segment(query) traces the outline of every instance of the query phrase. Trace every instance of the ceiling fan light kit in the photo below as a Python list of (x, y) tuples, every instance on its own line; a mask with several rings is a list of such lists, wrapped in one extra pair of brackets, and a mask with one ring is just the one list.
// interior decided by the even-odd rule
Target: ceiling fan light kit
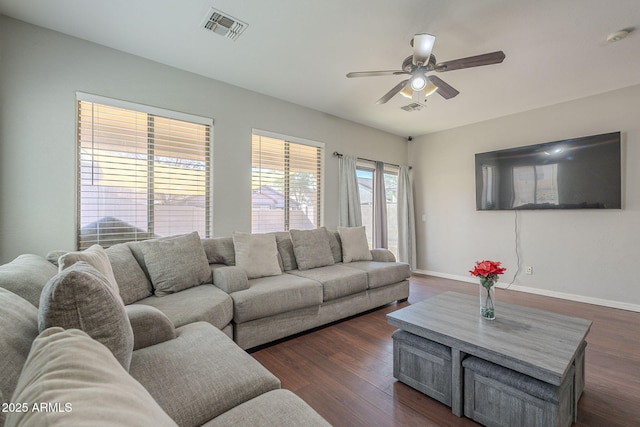
[(415, 91), (419, 91), (423, 90), (426, 86), (427, 82), (426, 78), (422, 75), (415, 75), (411, 80), (411, 88)]
[(435, 92), (447, 100), (456, 96), (460, 93), (441, 79), (433, 75), (427, 75), (430, 71), (442, 72), (500, 63), (506, 58), (504, 52), (500, 51), (438, 63), (432, 52), (435, 41), (435, 36), (424, 33), (415, 35), (410, 43), (413, 48), (413, 54), (403, 61), (401, 70), (351, 72), (346, 75), (348, 78), (396, 75), (407, 75), (411, 76), (398, 84), (378, 100), (376, 104), (385, 104), (398, 93), (407, 98), (411, 98), (419, 102)]

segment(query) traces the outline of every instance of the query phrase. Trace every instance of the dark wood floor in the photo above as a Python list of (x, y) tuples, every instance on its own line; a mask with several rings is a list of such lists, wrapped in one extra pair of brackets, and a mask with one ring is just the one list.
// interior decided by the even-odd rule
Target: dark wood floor
[[(473, 426), (477, 424), (470, 420), (452, 415), (450, 408), (431, 399), (394, 379), (392, 373), (392, 341), (390, 336), (394, 329), (387, 324), (385, 315), (407, 305), (449, 290), (476, 295), (477, 287), (471, 284), (433, 277), (412, 276), (409, 302), (392, 305), (288, 339), (255, 351), (251, 354), (272, 372), (281, 379), (283, 388), (290, 389), (307, 402), (334, 426)], [(508, 290), (497, 289), (497, 300), (533, 307), (592, 320), (593, 324), (587, 339), (586, 362), (586, 387), (579, 404), (577, 426), (640, 426), (640, 313), (608, 308)]]

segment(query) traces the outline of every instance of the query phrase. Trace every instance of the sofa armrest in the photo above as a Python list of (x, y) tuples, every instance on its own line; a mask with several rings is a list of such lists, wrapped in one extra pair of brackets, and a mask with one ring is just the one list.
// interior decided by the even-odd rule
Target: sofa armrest
[(131, 324), (134, 336), (134, 350), (147, 347), (174, 339), (176, 336), (175, 327), (169, 318), (163, 313), (155, 307), (139, 304), (126, 305), (125, 308)]
[(248, 279), (245, 269), (235, 266), (224, 266), (212, 268), (213, 272), (213, 284), (220, 289), (229, 294), (249, 288)]
[(382, 262), (396, 262), (396, 259), (393, 253), (387, 249), (382, 248), (378, 248), (376, 249), (372, 249), (371, 252), (373, 259), (372, 258), (373, 261)]

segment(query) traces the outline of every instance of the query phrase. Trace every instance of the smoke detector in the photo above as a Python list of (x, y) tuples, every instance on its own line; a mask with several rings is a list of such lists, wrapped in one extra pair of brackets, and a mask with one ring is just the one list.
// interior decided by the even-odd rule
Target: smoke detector
[(400, 108), (402, 109), (409, 112), (414, 111), (420, 111), (424, 106), (421, 104), (415, 103), (411, 103), (407, 105)]
[(211, 8), (203, 21), (202, 26), (205, 29), (211, 31), (216, 34), (229, 38), (235, 41), (249, 25), (223, 12), (213, 8)]

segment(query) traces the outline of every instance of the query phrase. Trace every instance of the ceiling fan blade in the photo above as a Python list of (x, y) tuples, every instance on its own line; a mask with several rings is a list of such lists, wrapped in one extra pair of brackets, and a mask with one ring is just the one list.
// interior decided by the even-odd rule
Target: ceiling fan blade
[(395, 75), (410, 74), (402, 70), (388, 70), (386, 71), (376, 71), (354, 72), (350, 72), (345, 76), (349, 78), (357, 77), (361, 77), (382, 76)]
[(413, 38), (411, 44), (413, 47), (413, 65), (422, 65), (427, 63), (430, 57), (435, 41), (435, 36), (428, 34), (416, 34)]
[(375, 103), (378, 104), (383, 104), (387, 102), (394, 96), (400, 92), (410, 81), (410, 79), (406, 79), (395, 86)]
[(431, 81), (438, 88), (436, 93), (440, 94), (443, 98), (448, 99), (452, 98), (458, 95), (460, 93), (456, 89), (451, 86), (438, 77), (431, 75), (426, 78)]
[(501, 63), (505, 58), (504, 52), (500, 51), (459, 59), (436, 64), (435, 71), (440, 72), (449, 71), (480, 66)]

